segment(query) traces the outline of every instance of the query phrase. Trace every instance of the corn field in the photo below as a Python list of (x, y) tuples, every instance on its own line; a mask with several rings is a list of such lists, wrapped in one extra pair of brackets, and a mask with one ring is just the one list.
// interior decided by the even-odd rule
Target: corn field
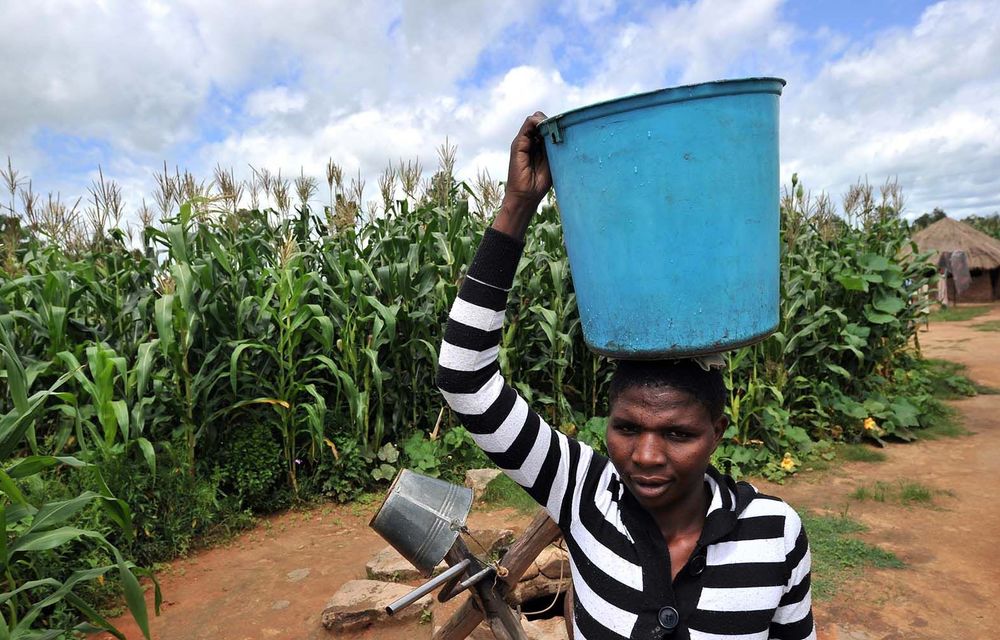
[[(11, 193), (3, 226), (0, 315), (4, 359), (0, 382), (1, 542), (8, 589), (0, 597), (0, 639), (35, 629), (111, 628), (91, 603), (107, 595), (102, 575), (113, 571), (137, 620), (147, 615), (135, 587), (137, 567), (174, 556), (216, 529), (241, 526), (241, 513), (270, 511), (311, 495), (349, 500), (391, 478), (400, 466), (450, 478), (483, 461), (434, 388), (436, 354), (448, 309), (503, 189), (485, 173), (471, 186), (453, 179), (455, 150), (446, 143), (434, 178), (422, 183), (420, 163), (410, 161), (387, 169), (378, 180), (378, 200), (366, 202), (362, 178), (348, 179), (333, 161), (327, 166), (325, 204), (316, 205), (321, 181), (301, 174), (293, 180), (257, 168), (245, 183), (220, 168), (210, 182), (183, 173), (158, 173), (154, 207), (141, 206), (138, 225), (125, 228), (120, 188), (100, 175), (83, 207), (37, 197), (9, 163), (2, 176)], [(844, 199), (845, 216), (837, 216), (828, 197), (809, 198), (795, 177), (782, 202), (782, 318), (777, 335), (729, 355), (730, 427), (716, 461), (728, 471), (781, 475), (838, 440), (912, 439), (935, 410), (912, 338), (925, 302), (918, 293), (934, 276), (910, 253), (898, 185), (856, 186)], [(503, 335), (500, 364), (526, 398), (553, 424), (600, 447), (611, 365), (585, 349), (555, 203), (551, 201), (532, 224)], [(80, 556), (98, 569), (81, 569)]]

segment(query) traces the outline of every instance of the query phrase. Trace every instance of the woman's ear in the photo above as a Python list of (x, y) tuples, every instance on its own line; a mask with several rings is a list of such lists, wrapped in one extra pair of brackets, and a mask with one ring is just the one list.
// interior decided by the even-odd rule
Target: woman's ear
[(729, 424), (728, 416), (723, 413), (714, 424), (714, 437), (713, 452), (720, 443), (723, 436)]

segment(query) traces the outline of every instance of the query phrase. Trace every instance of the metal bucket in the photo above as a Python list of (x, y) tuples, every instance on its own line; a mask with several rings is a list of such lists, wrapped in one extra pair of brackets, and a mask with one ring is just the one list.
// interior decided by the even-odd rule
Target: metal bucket
[(778, 101), (785, 81), (774, 78), (753, 78), (671, 88), (605, 102), (563, 113), (540, 123), (558, 201), (585, 341), (594, 351), (615, 358), (649, 359), (695, 355), (726, 350), (761, 340), (777, 328), (779, 316), (779, 232)]
[(369, 525), (427, 578), (452, 546), (464, 526), (473, 501), (473, 493), (471, 489), (403, 469), (397, 474), (381, 506)]

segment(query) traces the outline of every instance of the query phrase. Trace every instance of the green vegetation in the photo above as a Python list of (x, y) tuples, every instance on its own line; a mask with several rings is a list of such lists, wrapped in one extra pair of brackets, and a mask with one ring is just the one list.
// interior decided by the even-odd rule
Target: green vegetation
[(921, 432), (921, 437), (928, 440), (935, 440), (943, 438), (954, 438), (973, 434), (959, 421), (958, 412), (950, 407), (945, 406), (940, 409), (937, 416), (930, 425)]
[(481, 498), (482, 502), (496, 508), (513, 508), (522, 512), (532, 512), (539, 508), (538, 505), (524, 489), (518, 485), (505, 474), (501, 474), (488, 484)]
[(904, 563), (892, 553), (857, 539), (853, 535), (866, 531), (866, 527), (844, 516), (823, 516), (804, 512), (801, 519), (809, 537), (812, 556), (812, 593), (815, 600), (823, 600), (831, 598), (843, 582), (860, 577), (866, 568), (904, 568)]
[(1000, 239), (1000, 213), (994, 212), (992, 215), (977, 215), (969, 216), (963, 219), (964, 222), (994, 238)]
[(992, 320), (973, 325), (973, 328), (978, 331), (984, 331), (993, 332), (1000, 331), (1000, 320)]
[[(10, 557), (7, 593), (0, 595), (7, 626), (69, 628), (98, 614), (95, 607), (129, 586), (134, 565), (151, 566), (246, 525), (253, 516), (311, 499), (357, 500), (380, 493), (401, 467), (454, 481), (486, 460), (445, 405), (434, 384), (437, 351), (449, 307), (500, 196), (500, 186), (484, 175), (472, 186), (454, 181), (455, 149), (444, 146), (439, 169), (423, 187), (417, 162), (388, 167), (378, 181), (379, 200), (366, 202), (361, 177), (345, 183), (342, 169), (332, 161), (327, 169), (328, 203), (316, 207), (318, 181), (303, 175), (293, 181), (260, 169), (244, 184), (220, 168), (210, 183), (182, 174), (157, 174), (156, 209), (142, 208), (140, 227), (124, 230), (121, 188), (100, 176), (83, 211), (37, 197), (8, 165), (11, 215), (0, 219), (0, 322), (9, 343), (0, 376), (0, 414), (5, 422), (0, 483), (9, 544), (56, 500), (62, 525), (96, 534), (73, 534), (58, 545)], [(715, 461), (732, 474), (761, 473), (775, 479), (835, 455), (830, 444), (911, 440), (945, 414), (933, 389), (942, 383), (910, 346), (925, 304), (914, 293), (932, 280), (919, 256), (901, 251), (908, 244), (898, 185), (856, 185), (844, 198), (845, 217), (836, 215), (828, 198), (810, 199), (795, 176), (782, 202), (782, 298), (778, 331), (762, 343), (729, 353), (727, 412), (732, 421)], [(548, 423), (601, 449), (611, 363), (585, 349), (555, 202), (547, 204), (531, 226), (500, 348), (500, 367)], [(501, 479), (495, 500), (533, 502)], [(102, 582), (88, 570), (113, 564), (121, 579)], [(56, 603), (49, 580), (80, 585)], [(60, 460), (27, 472), (24, 460)], [(470, 212), (470, 193), (483, 214)], [(24, 623), (37, 604), (42, 613)]]
[(923, 285), (936, 280), (910, 242), (908, 228), (899, 215), (901, 196), (897, 184), (885, 184), (878, 199), (869, 184), (856, 184), (844, 198), (845, 217), (837, 216), (828, 198), (811, 199), (795, 176), (782, 201), (782, 299), (779, 330), (764, 342), (731, 353), (726, 374), (730, 397), (730, 426), (716, 456), (719, 464), (736, 475), (754, 470), (777, 480), (816, 454), (825, 455), (815, 444), (830, 440), (856, 442), (865, 440), (883, 444), (889, 439), (911, 441), (940, 414), (940, 404), (931, 392), (932, 377), (911, 345), (927, 303), (917, 293)]
[(942, 492), (934, 490), (919, 482), (906, 479), (902, 479), (894, 483), (890, 483), (882, 481), (876, 481), (868, 485), (860, 486), (850, 494), (851, 498), (860, 501), (873, 501), (882, 503), (889, 502), (897, 502), (903, 505), (910, 505), (914, 504), (928, 506), (932, 504), (934, 495)]
[(992, 307), (987, 306), (956, 306), (958, 305), (939, 309), (932, 312), (929, 317), (930, 322), (956, 322), (967, 321), (989, 313)]
[(918, 482), (902, 480), (899, 487), (899, 499), (904, 504), (922, 504), (926, 505), (932, 502), (934, 491)]
[(951, 400), (978, 395), (997, 395), (1000, 390), (973, 381), (966, 376), (967, 367), (960, 363), (937, 359), (927, 359), (922, 362), (929, 380), (930, 388), (936, 398), (944, 400)]
[(858, 462), (881, 462), (886, 460), (886, 454), (868, 444), (846, 444), (837, 448), (837, 456), (845, 461)]

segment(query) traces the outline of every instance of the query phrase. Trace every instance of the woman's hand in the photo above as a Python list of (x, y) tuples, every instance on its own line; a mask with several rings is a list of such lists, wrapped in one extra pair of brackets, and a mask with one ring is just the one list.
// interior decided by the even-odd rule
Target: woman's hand
[(523, 238), (528, 225), (538, 206), (551, 187), (552, 181), (545, 151), (544, 141), (536, 126), (547, 117), (541, 112), (535, 112), (525, 120), (511, 145), (511, 149), (505, 193), (500, 212), (493, 224), (494, 228), (517, 238)]

